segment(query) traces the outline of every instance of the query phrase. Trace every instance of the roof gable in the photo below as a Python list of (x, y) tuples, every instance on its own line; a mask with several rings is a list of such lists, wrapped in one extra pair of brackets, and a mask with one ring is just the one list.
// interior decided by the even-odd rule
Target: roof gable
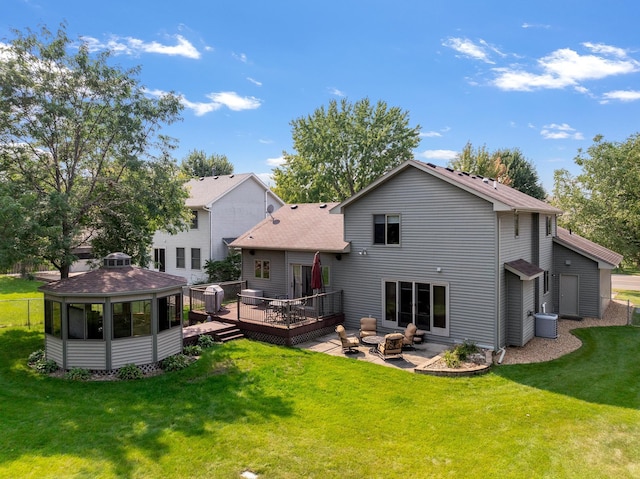
[(299, 251), (314, 251), (341, 253), (349, 251), (350, 245), (344, 241), (343, 215), (339, 214), (330, 214), (330, 210), (338, 203), (315, 204), (286, 205), (272, 213), (271, 217), (267, 218), (232, 242), (229, 246), (247, 249), (261, 249)]
[(622, 260), (623, 256), (598, 244), (580, 236), (558, 225), (557, 230), (557, 235), (553, 241), (572, 250), (599, 263), (599, 268), (611, 269), (618, 266)]
[(342, 211), (342, 208), (356, 201), (363, 196), (371, 192), (383, 183), (391, 180), (394, 176), (408, 168), (412, 167), (438, 178), (489, 202), (493, 204), (494, 211), (526, 211), (553, 214), (562, 214), (561, 210), (508, 186), (499, 183), (491, 179), (458, 171), (428, 163), (412, 160), (408, 160), (382, 176), (365, 188), (339, 205), (338, 210)]
[(263, 188), (263, 190), (270, 193), (276, 201), (282, 205), (285, 203), (276, 195), (253, 173), (245, 173), (243, 174), (238, 174), (203, 177), (189, 180), (185, 185), (189, 192), (189, 197), (186, 201), (186, 206), (190, 208), (196, 208), (207, 207), (243, 184), (248, 181), (253, 181)]

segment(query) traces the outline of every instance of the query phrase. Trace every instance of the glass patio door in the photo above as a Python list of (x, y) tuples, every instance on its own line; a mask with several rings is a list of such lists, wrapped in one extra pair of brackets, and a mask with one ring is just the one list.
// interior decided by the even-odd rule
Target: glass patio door
[(398, 327), (405, 327), (412, 322), (419, 328), (430, 332), (435, 335), (448, 336), (449, 332), (448, 315), (448, 303), (447, 286), (416, 282), (404, 281), (384, 281), (384, 294), (385, 320), (396, 323)]
[(311, 287), (311, 274), (312, 266), (297, 264), (292, 265), (293, 275), (292, 295), (291, 298), (299, 298), (313, 295), (313, 291)]

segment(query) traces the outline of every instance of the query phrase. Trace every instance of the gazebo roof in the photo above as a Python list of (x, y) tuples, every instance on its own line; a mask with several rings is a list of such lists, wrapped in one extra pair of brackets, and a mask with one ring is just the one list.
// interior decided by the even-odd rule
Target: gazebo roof
[(187, 285), (187, 280), (181, 277), (133, 266), (126, 266), (115, 268), (102, 268), (79, 275), (64, 279), (41, 286), (39, 290), (45, 293), (56, 295), (95, 295), (104, 296), (154, 292), (176, 289)]

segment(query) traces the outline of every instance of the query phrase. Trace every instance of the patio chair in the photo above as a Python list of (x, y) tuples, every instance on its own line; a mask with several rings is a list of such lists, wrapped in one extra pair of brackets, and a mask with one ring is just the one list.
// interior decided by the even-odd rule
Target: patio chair
[(385, 336), (385, 340), (381, 343), (372, 351), (384, 360), (391, 359), (403, 359), (402, 351), (404, 336), (402, 333), (391, 333), (386, 335)]
[(353, 349), (359, 347), (359, 339), (355, 337), (349, 337), (346, 332), (342, 325), (338, 325), (335, 330), (337, 332), (341, 342), (343, 353), (347, 354), (348, 353), (357, 353), (358, 351)]
[(360, 319), (360, 326), (359, 335), (361, 339), (364, 337), (377, 335), (377, 319), (372, 317), (364, 317)]
[(415, 335), (417, 330), (417, 326), (411, 322), (407, 326), (403, 334), (403, 347), (413, 349), (414, 347), (414, 343)]

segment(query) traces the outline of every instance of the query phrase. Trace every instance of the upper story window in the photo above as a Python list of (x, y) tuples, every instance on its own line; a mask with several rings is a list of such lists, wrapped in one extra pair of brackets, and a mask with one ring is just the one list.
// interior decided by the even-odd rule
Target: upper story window
[(191, 229), (198, 229), (198, 211), (196, 210), (192, 210), (192, 214), (191, 225), (190, 224)]
[(378, 244), (395, 245), (400, 244), (400, 214), (380, 214), (378, 215), (374, 215), (374, 244)]
[(519, 237), (519, 215), (520, 214), (516, 213), (514, 215), (514, 235), (516, 238)]
[(191, 269), (194, 270), (199, 270), (201, 266), (201, 253), (199, 248), (191, 248)]
[(183, 247), (177, 247), (176, 250), (176, 268), (185, 268), (186, 261), (185, 260), (185, 248)]
[(552, 235), (552, 220), (551, 216), (546, 216), (546, 236), (548, 236)]

